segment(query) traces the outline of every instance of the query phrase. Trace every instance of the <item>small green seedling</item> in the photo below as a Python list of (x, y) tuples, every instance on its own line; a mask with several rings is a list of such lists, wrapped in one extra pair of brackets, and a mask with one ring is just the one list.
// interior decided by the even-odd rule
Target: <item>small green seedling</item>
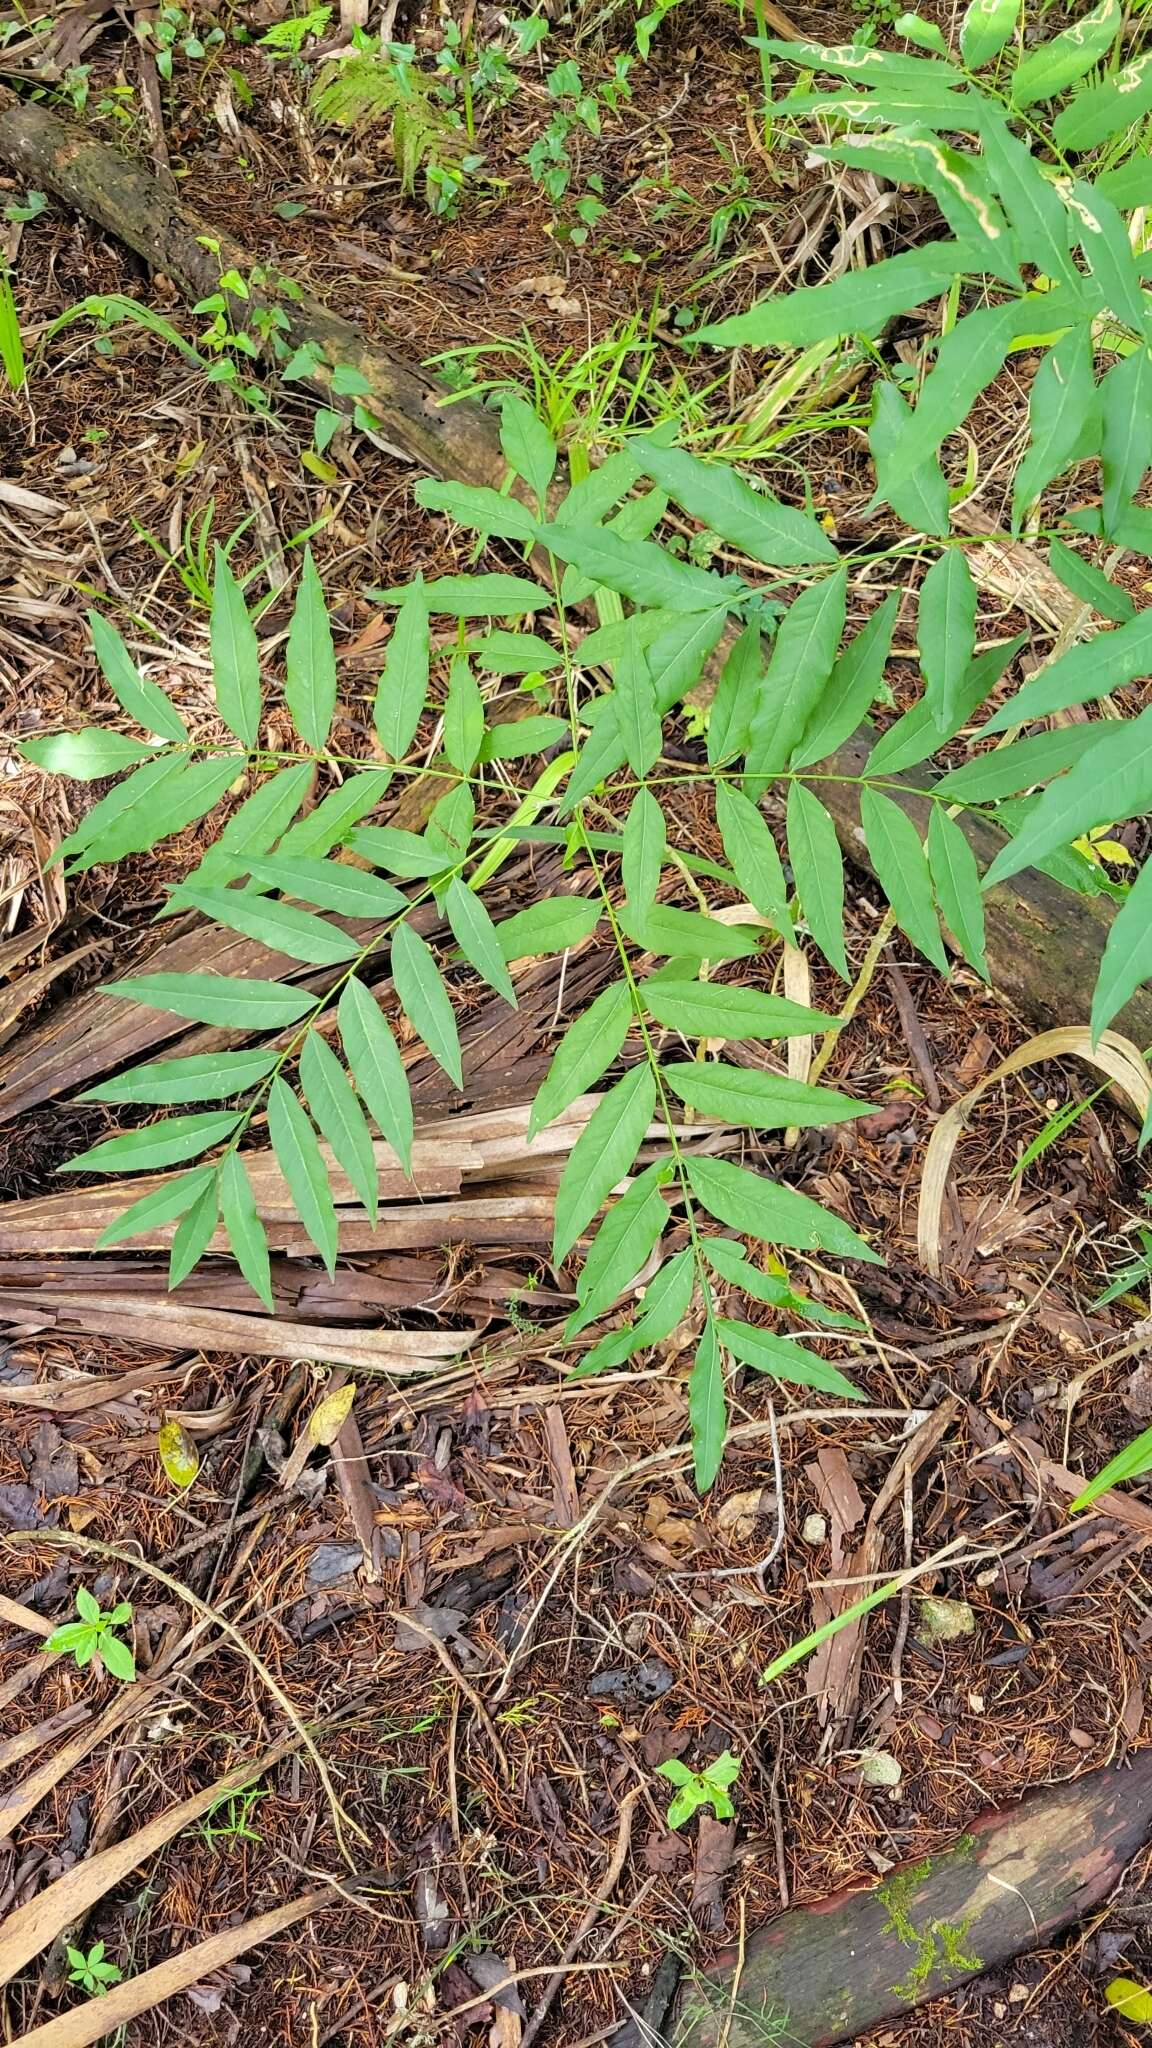
[(263, 1837), (250, 1823), (259, 1802), (269, 1795), (265, 1791), (252, 1786), (242, 1791), (224, 1794), (213, 1804), (201, 1825), (201, 1833), (204, 1840), (213, 1846), (220, 1841), (235, 1843), (246, 1841), (259, 1843)]
[(58, 1627), (46, 1641), (44, 1647), (49, 1652), (72, 1654), (78, 1667), (85, 1667), (97, 1652), (108, 1674), (125, 1683), (133, 1683), (137, 1676), (132, 1649), (112, 1631), (129, 1623), (132, 1615), (132, 1603), (123, 1600), (105, 1615), (92, 1594), (85, 1588), (78, 1588), (75, 1605), (80, 1620)]
[(678, 1788), (667, 1812), (668, 1825), (673, 1829), (681, 1827), (702, 1807), (711, 1806), (718, 1821), (734, 1817), (735, 1808), (727, 1788), (736, 1783), (742, 1763), (731, 1751), (726, 1750), (700, 1772), (693, 1772), (677, 1759), (670, 1759), (657, 1767), (658, 1772)]
[(103, 1996), (113, 1984), (122, 1980), (123, 1972), (116, 1964), (105, 1959), (105, 1945), (102, 1940), (92, 1945), (87, 1954), (71, 1946), (67, 1947), (67, 1957), (71, 1967), (67, 1982), (81, 1986), (91, 1996)]

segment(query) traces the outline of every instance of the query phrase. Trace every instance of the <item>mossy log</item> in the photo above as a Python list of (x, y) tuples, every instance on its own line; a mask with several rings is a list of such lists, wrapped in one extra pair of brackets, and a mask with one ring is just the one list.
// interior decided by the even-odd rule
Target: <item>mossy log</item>
[(770, 2041), (805, 2043), (808, 2048), (833, 2048), (1048, 1941), (1102, 1905), (1152, 1832), (1152, 1751), (1144, 1751), (1128, 1769), (1106, 1769), (1028, 1797), (1015, 1809), (983, 1814), (950, 1852), (897, 1871), (874, 1888), (841, 1893), (810, 1907), (790, 1910), (748, 1939), (743, 1954), (728, 1953), (683, 1992), (676, 2048), (762, 2048)]
[[(142, 163), (90, 134), (83, 126), (0, 88), (0, 159), (31, 186), (50, 190), (72, 209), (95, 222), (181, 286), (194, 302), (217, 291), (221, 273), (233, 268), (246, 279), (261, 262), (236, 241), (196, 215)], [(499, 486), (505, 474), (494, 418), (475, 403), (448, 399), (446, 388), (403, 356), (394, 339), (370, 340), (360, 328), (293, 286), (279, 290), (273, 266), (263, 265), (271, 279), (234, 307), (238, 322), (251, 324), (253, 313), (275, 309), (285, 316), (282, 331), (293, 347), (315, 342), (329, 364), (351, 365), (370, 386), (366, 402), (381, 424), (382, 436), (398, 456), (440, 477)], [(1031, 870), (989, 895), (988, 955), (994, 987), (1031, 1021), (1043, 1025), (1086, 1021), (1099, 961), (1114, 912), (1108, 899), (1079, 897)], [(857, 793), (850, 783), (827, 781), (820, 784), (847, 853), (863, 866), (869, 864), (859, 826)], [(866, 725), (826, 765), (834, 776), (860, 775), (875, 735)], [(1142, 991), (1116, 1022), (1142, 1046), (1152, 1042), (1152, 997)], [(988, 828), (965, 821), (964, 829), (984, 860), (1000, 842)], [(330, 391), (330, 371), (322, 366), (310, 383), (332, 407), (347, 405)], [(907, 806), (922, 818), (927, 808), (911, 780)]]

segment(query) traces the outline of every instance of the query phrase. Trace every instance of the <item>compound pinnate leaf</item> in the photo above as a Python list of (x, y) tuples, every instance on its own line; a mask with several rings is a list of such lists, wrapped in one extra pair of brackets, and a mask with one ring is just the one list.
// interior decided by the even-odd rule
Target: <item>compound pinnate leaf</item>
[(269, 1313), (274, 1313), (274, 1306), (266, 1232), (258, 1213), (247, 1171), (239, 1154), (234, 1149), (225, 1156), (219, 1174), (219, 1195), (221, 1219), (234, 1255), (242, 1273)]
[(572, 1150), (561, 1177), (556, 1197), (553, 1254), (557, 1261), (564, 1259), (614, 1188), (628, 1173), (655, 1113), (657, 1095), (655, 1078), (646, 1062), (634, 1068), (604, 1095)]
[(412, 1176), (413, 1113), (409, 1085), (397, 1044), (374, 996), (356, 977), (349, 978), (338, 1002), (338, 1020), (344, 1048), (361, 1097), (379, 1127), (395, 1151), (408, 1177)]
[(338, 1226), (328, 1173), (315, 1132), (300, 1102), (285, 1081), (279, 1077), (272, 1083), (268, 1103), (268, 1127), (273, 1150), (304, 1230), (316, 1248), (329, 1274), (333, 1275), (338, 1251)]
[(299, 1081), (312, 1118), (357, 1193), (370, 1219), (375, 1224), (378, 1204), (378, 1178), (371, 1133), (358, 1098), (338, 1058), (317, 1031), (307, 1033), (300, 1054)]
[(632, 1003), (626, 983), (621, 980), (603, 989), (586, 1010), (577, 1015), (558, 1044), (547, 1073), (534, 1099), (528, 1126), (529, 1141), (601, 1078), (620, 1053), (632, 1021)]
[(214, 687), (218, 711), (225, 724), (247, 748), (254, 748), (258, 738), (262, 705), (259, 643), (242, 593), (222, 549), (217, 544), (211, 622), (211, 649)]
[(337, 688), (335, 650), (321, 583), (314, 563), (310, 546), (306, 546), (303, 569), (296, 597), (286, 650), (285, 700), (298, 732), (307, 744), (319, 752), (327, 743), (336, 702)]
[(431, 950), (423, 939), (403, 922), (392, 937), (391, 964), (396, 992), (404, 1012), (432, 1055), (458, 1088), (464, 1087), (460, 1048), (455, 1015)]

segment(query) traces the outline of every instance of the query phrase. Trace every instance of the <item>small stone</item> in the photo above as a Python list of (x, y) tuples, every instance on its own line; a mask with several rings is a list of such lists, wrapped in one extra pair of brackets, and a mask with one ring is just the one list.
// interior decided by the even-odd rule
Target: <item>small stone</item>
[(828, 1525), (825, 1517), (816, 1511), (806, 1516), (801, 1530), (802, 1540), (811, 1547), (818, 1547), (827, 1539)]
[(886, 1751), (865, 1751), (860, 1754), (857, 1766), (860, 1778), (867, 1785), (877, 1787), (897, 1787), (903, 1778), (902, 1766), (896, 1757)]
[(918, 1636), (929, 1642), (946, 1642), (974, 1634), (976, 1624), (973, 1610), (967, 1602), (927, 1595), (920, 1598)]

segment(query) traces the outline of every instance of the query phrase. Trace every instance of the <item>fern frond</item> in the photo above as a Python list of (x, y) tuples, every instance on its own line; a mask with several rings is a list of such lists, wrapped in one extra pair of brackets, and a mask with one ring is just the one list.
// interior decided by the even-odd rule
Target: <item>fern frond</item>
[(310, 100), (314, 114), (325, 124), (359, 131), (385, 121), (390, 124), (392, 149), (404, 193), (411, 196), (421, 164), (443, 162), (460, 152), (463, 143), (454, 114), (434, 98), (432, 84), (408, 63), (398, 62), (387, 54), (353, 52), (326, 65), (319, 75)]

